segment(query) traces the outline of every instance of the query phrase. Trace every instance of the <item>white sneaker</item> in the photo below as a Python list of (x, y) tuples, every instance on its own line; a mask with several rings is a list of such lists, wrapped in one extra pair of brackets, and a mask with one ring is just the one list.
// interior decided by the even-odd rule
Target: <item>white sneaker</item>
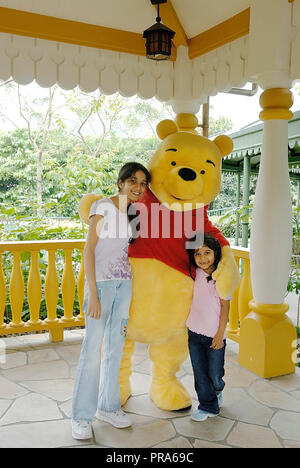
[(72, 437), (75, 439), (81, 440), (90, 439), (93, 437), (92, 432), (92, 427), (91, 422), (87, 421), (80, 421), (72, 420)]
[(209, 413), (209, 412), (203, 410), (199, 410), (199, 409), (197, 410), (191, 414), (191, 419), (194, 421), (200, 422), (204, 421), (209, 418), (212, 418), (218, 416), (218, 414)]
[(132, 424), (130, 417), (123, 411), (119, 410), (115, 412), (105, 412), (98, 409), (97, 410), (95, 417), (99, 420), (107, 422), (117, 428), (123, 428), (130, 427)]

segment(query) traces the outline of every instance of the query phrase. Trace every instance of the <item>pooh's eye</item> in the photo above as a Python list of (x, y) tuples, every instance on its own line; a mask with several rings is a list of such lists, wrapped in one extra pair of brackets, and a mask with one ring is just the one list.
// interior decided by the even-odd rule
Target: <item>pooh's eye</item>
[(203, 170), (199, 173), (204, 174), (205, 174), (205, 171)]
[(176, 162), (174, 161), (172, 161), (171, 164), (172, 166), (176, 166)]

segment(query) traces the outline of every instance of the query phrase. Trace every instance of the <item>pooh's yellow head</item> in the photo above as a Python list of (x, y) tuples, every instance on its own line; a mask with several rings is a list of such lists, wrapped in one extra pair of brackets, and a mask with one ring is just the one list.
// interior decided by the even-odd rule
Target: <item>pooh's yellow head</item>
[(221, 181), (221, 167), (222, 157), (230, 153), (234, 147), (232, 141), (228, 136), (222, 135), (217, 137), (212, 141), (196, 133), (190, 124), (184, 125), (184, 119), (181, 119), (181, 129), (171, 120), (164, 120), (157, 125), (157, 134), (162, 141), (149, 164), (149, 168), (152, 177), (151, 186), (152, 191), (162, 204), (175, 211), (184, 211), (196, 208), (202, 205), (208, 205), (219, 193)]

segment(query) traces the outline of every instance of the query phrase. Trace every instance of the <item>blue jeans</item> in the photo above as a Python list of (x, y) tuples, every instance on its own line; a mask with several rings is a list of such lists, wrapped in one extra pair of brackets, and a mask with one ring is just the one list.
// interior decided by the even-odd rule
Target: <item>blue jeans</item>
[(195, 389), (198, 397), (199, 403), (198, 409), (206, 411), (215, 414), (219, 414), (219, 408), (217, 395), (224, 389), (225, 383), (223, 379), (225, 373), (224, 366), (226, 340), (224, 340), (224, 344), (222, 348), (217, 350), (210, 348), (213, 338), (202, 335), (188, 330), (188, 339), (189, 349), (194, 376)]
[[(85, 314), (85, 325), (86, 331), (80, 355), (74, 389), (72, 415), (73, 419), (81, 421), (91, 421), (98, 407), (102, 411), (111, 412), (119, 410), (121, 406), (119, 379), (119, 372), (128, 324), (132, 290), (132, 280), (111, 280), (97, 282), (98, 295), (101, 306), (101, 314), (100, 319), (94, 319)], [(85, 293), (83, 309), (86, 314), (88, 299), (87, 287)], [(101, 387), (99, 392), (100, 372), (100, 363), (101, 365)], [(101, 349), (103, 341), (103, 356), (101, 361)]]

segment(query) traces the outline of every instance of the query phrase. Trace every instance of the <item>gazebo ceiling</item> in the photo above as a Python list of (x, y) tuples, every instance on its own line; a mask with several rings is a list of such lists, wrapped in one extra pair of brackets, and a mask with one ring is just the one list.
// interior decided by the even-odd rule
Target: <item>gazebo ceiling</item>
[[(38, 0), (0, 0), (0, 6), (13, 9), (75, 21), (126, 31), (141, 33), (154, 22), (155, 16), (154, 7), (149, 0), (84, 0)], [(250, 0), (205, 0), (168, 0), (167, 5), (161, 5), (162, 22), (167, 22), (163, 15), (169, 16), (169, 10), (172, 5), (182, 26), (187, 36), (190, 39), (250, 7)]]
[(100, 88), (105, 95), (119, 92), (125, 96), (137, 95), (145, 100), (154, 97), (171, 103), (175, 112), (197, 112), (201, 104), (207, 102), (207, 97), (237, 87), (243, 87), (247, 81), (258, 83), (264, 89), (268, 87), (287, 87), (300, 77), (300, 64), (299, 60), (300, 42), (300, 0), (169, 0), (160, 6), (160, 15), (164, 24), (176, 32), (171, 60), (159, 62), (146, 59), (143, 31), (155, 22), (157, 8), (147, 0), (0, 0), (0, 80), (6, 80), (11, 77), (20, 84), (27, 84), (35, 80), (40, 86), (47, 87), (57, 84), (66, 90), (78, 86), (89, 93)]
[[(142, 32), (155, 22), (156, 10), (149, 0), (73, 0), (0, 0), (1, 13), (0, 32), (5, 32), (65, 42), (71, 42), (72, 38), (68, 37), (67, 30), (71, 27), (75, 32), (76, 26), (67, 22), (79, 23), (95, 27), (82, 30), (84, 36), (86, 30), (86, 38), (80, 40), (74, 33), (73, 40), (81, 45), (117, 50), (116, 41), (120, 43), (120, 52), (126, 52), (144, 55), (144, 42), (142, 38)], [(194, 58), (219, 46), (247, 34), (249, 29), (250, 5), (250, 0), (190, 0), (170, 0), (159, 7), (163, 23), (176, 31), (174, 42), (175, 47), (182, 45), (189, 46), (190, 52), (190, 58)], [(89, 44), (89, 34), (98, 36), (98, 45), (92, 37)], [(57, 37), (60, 29), (65, 31), (65, 36)], [(111, 35), (115, 35), (115, 40), (111, 40)], [(134, 40), (136, 47), (130, 45)], [(64, 20), (68, 23), (60, 22), (56, 20)], [(123, 32), (132, 33), (126, 36)], [(129, 45), (126, 50), (126, 41)], [(34, 16), (41, 15), (45, 18)]]

